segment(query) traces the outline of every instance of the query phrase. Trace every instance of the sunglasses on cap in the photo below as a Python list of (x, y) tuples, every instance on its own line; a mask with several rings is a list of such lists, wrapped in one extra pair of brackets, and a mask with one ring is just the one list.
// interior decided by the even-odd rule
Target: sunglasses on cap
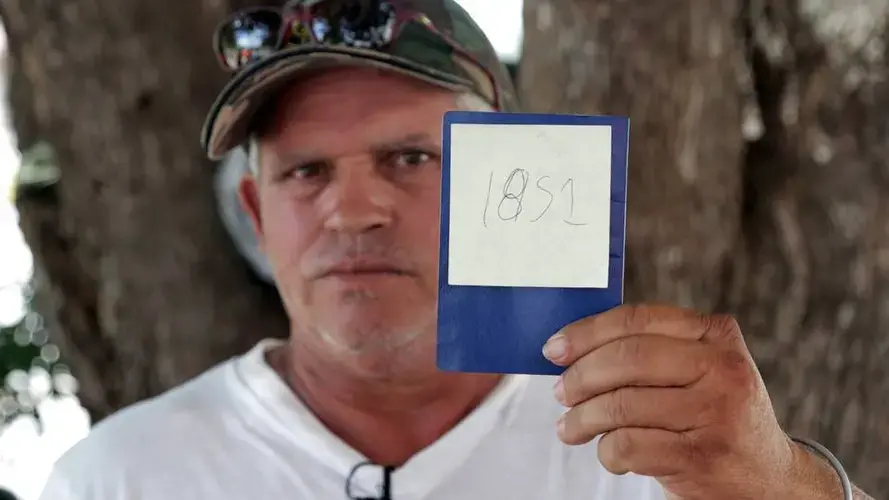
[(214, 36), (214, 48), (221, 67), (230, 72), (237, 72), (284, 49), (307, 45), (340, 46), (371, 51), (411, 63), (445, 79), (458, 79), (464, 81), (477, 93), (499, 108), (499, 92), (495, 79), (488, 69), (451, 37), (435, 26), (430, 18), (405, 0), (295, 0), (280, 8), (270, 7), (246, 9), (232, 15), (219, 25)]

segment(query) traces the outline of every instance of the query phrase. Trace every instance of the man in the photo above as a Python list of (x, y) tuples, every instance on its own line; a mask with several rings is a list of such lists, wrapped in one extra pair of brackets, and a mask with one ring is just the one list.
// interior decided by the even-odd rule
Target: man
[(516, 110), (514, 92), (489, 43), (466, 14), (450, 0), (351, 2), (306, 0), (283, 12), (268, 10), (244, 12), (222, 24), (216, 39), (221, 62), (237, 72), (210, 112), (203, 142), (211, 159), (247, 142), (254, 171), (240, 182), (240, 198), (252, 221), (291, 320), (290, 342), (266, 341), (181, 387), (110, 417), (59, 461), (43, 496), (44, 500), (293, 498), (300, 499), (379, 498), (443, 500), (472, 499), (842, 499), (840, 476), (825, 460), (792, 442), (779, 427), (762, 382), (733, 320), (665, 306), (626, 306), (568, 325), (545, 345), (546, 356), (567, 369), (561, 378), (492, 375), (439, 372), (434, 363), (442, 113), (455, 108)]

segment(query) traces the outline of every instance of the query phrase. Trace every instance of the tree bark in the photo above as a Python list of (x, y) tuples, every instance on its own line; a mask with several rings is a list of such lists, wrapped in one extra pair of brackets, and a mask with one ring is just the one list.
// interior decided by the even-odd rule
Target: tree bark
[(635, 2), (615, 0), (526, 0), (523, 58), (519, 73), (520, 91), (532, 111), (625, 115), (631, 119), (626, 286), (627, 301), (664, 301), (736, 314), (765, 378), (780, 418), (790, 433), (816, 438), (835, 451), (861, 486), (879, 499), (889, 495), (889, 336), (889, 202), (888, 96), (884, 52), (889, 1), (749, 0)]
[(20, 149), (25, 150), (39, 140), (50, 142), (57, 154), (62, 177), (56, 185), (20, 196), (21, 221), (45, 285), (39, 303), (43, 312), (52, 314), (53, 337), (80, 383), (80, 399), (97, 419), (123, 406), (151, 397), (252, 346), (259, 337), (287, 335), (286, 321), (275, 290), (253, 279), (230, 243), (215, 212), (211, 165), (203, 156), (197, 142), (203, 116), (226, 78), (211, 55), (211, 29), (232, 6), (223, 1), (127, 0), (87, 0), (67, 2), (36, 0), (1, 0), (0, 11), (9, 39), (10, 98)]

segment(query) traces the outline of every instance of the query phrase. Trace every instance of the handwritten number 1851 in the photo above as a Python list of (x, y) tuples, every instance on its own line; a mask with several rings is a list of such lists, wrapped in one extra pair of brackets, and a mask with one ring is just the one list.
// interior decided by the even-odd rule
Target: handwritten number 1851
[[(517, 222), (524, 207), (524, 202), (531, 174), (525, 169), (513, 169), (507, 177), (502, 189), (502, 195), (497, 206), (497, 215), (500, 220)], [(581, 226), (586, 224), (570, 220), (574, 215), (574, 178), (568, 178), (558, 193), (565, 193), (567, 189), (568, 216), (562, 220), (567, 224), (574, 226)], [(547, 175), (537, 177), (536, 186), (541, 193), (545, 193), (549, 198), (541, 212), (535, 217), (531, 218), (529, 222), (537, 222), (548, 212), (555, 200), (555, 194), (544, 186), (544, 182), (551, 177)], [(494, 173), (492, 172), (489, 178), (489, 183), (482, 220), (484, 226), (487, 227), (488, 211), (494, 180)]]

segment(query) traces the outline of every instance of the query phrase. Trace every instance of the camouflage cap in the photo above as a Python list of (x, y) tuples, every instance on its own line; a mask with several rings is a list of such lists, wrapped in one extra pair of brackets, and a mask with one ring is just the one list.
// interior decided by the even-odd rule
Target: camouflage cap
[[(307, 70), (346, 65), (369, 65), (398, 72), (451, 90), (472, 92), (487, 100), (499, 111), (518, 111), (516, 94), (510, 75), (481, 29), (463, 8), (453, 0), (389, 0), (396, 8), (409, 9), (424, 21), (408, 23), (393, 41), (381, 49), (358, 48), (344, 45), (322, 44), (291, 45), (249, 65), (233, 77), (219, 94), (206, 119), (201, 136), (202, 146), (210, 159), (218, 160), (234, 148), (246, 142), (257, 111), (284, 86), (291, 83)], [(299, 0), (296, 5), (312, 0)]]

